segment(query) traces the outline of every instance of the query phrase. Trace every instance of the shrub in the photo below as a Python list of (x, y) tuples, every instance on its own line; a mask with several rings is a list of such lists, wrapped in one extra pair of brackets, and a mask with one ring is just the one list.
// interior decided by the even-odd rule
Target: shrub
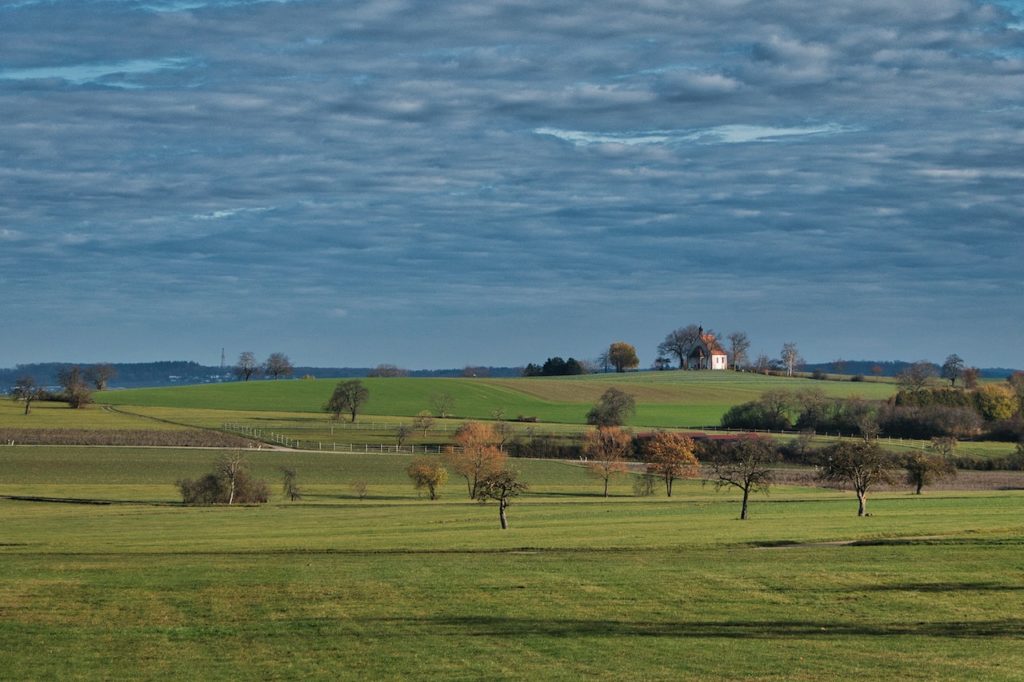
[(238, 455), (222, 457), (215, 465), (215, 471), (207, 474), (196, 480), (182, 479), (176, 482), (185, 505), (197, 505), (230, 504), (234, 503), (247, 504), (255, 504), (266, 503), (269, 498), (269, 490), (265, 481), (254, 479), (249, 472), (247, 463)]

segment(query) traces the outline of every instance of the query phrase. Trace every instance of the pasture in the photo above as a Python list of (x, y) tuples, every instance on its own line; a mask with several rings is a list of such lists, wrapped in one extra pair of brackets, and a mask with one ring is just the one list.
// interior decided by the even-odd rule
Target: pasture
[[(617, 679), (1016, 679), (1022, 666), (1024, 572), (1021, 565), (1024, 494), (1016, 490), (929, 493), (920, 497), (896, 490), (871, 496), (871, 517), (857, 519), (852, 493), (782, 485), (752, 501), (752, 519), (740, 523), (736, 496), (696, 482), (679, 483), (674, 497), (633, 498), (628, 477), (617, 481), (608, 500), (582, 467), (565, 462), (516, 461), (533, 489), (510, 508), (511, 530), (498, 531), (495, 507), (468, 501), (461, 479), (452, 478), (437, 502), (419, 498), (403, 473), (408, 456), (248, 451), (255, 473), (277, 486), (279, 464), (294, 466), (308, 495), (294, 504), (276, 497), (262, 507), (185, 508), (178, 505), (173, 480), (207, 471), (217, 451), (156, 448), (1, 447), (0, 457), (0, 576), (0, 669), (10, 678), (292, 678)], [(354, 480), (367, 480), (370, 495), (360, 501), (349, 487)], [(64, 503), (11, 498), (65, 498)]]
[[(816, 388), (833, 397), (859, 396), (870, 399), (888, 398), (894, 391), (892, 383), (819, 381), (803, 378), (785, 378), (748, 373), (667, 371), (657, 372), (518, 379), (464, 379), (374, 378), (360, 380), (370, 390), (370, 398), (360, 413), (369, 416), (412, 416), (431, 407), (431, 397), (444, 392), (454, 399), (452, 414), (463, 418), (488, 419), (499, 409), (509, 420), (525, 415), (549, 423), (582, 424), (590, 407), (609, 386), (616, 386), (635, 396), (637, 412), (630, 425), (640, 427), (698, 427), (718, 424), (722, 415), (730, 406), (758, 398), (765, 390)], [(113, 391), (96, 395), (97, 400), (106, 404), (145, 407), (216, 409), (234, 411), (321, 412), (337, 382), (332, 380), (266, 381)]]

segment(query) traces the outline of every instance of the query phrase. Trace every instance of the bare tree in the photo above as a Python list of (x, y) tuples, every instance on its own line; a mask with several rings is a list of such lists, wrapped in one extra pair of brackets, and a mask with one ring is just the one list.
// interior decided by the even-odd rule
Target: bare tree
[(395, 430), (396, 443), (400, 448), (404, 443), (412, 434), (414, 429), (413, 425), (404, 423), (396, 426)]
[(699, 463), (694, 453), (695, 449), (694, 441), (685, 434), (678, 432), (659, 431), (647, 444), (645, 450), (645, 457), (647, 473), (658, 476), (664, 481), (668, 498), (672, 496), (672, 489), (674, 480), (682, 478), (695, 478), (699, 472)]
[(368, 374), (369, 377), (390, 378), (408, 376), (408, 370), (400, 368), (393, 364), (388, 364), (387, 363), (377, 365), (375, 369)]
[(783, 346), (780, 356), (782, 363), (786, 370), (788, 377), (793, 375), (798, 366), (803, 363), (798, 351), (797, 344), (793, 342), (786, 342)]
[(981, 373), (980, 369), (975, 367), (968, 367), (963, 369), (962, 376), (961, 376), (964, 388), (971, 390), (977, 388)]
[(617, 372), (621, 373), (628, 369), (633, 369), (639, 366), (639, 359), (637, 355), (635, 347), (623, 341), (619, 341), (611, 344), (608, 351), (608, 357), (610, 362)]
[(740, 520), (748, 519), (748, 500), (751, 492), (763, 492), (767, 493), (773, 480), (771, 465), (779, 460), (779, 452), (777, 446), (769, 439), (750, 435), (741, 437), (733, 443), (714, 449), (710, 462), (711, 471), (716, 488), (734, 487), (742, 491), (742, 498)]
[(88, 367), (85, 372), (85, 379), (92, 384), (97, 391), (103, 391), (107, 389), (110, 381), (117, 376), (117, 371), (115, 367), (108, 363), (102, 363)]
[(32, 402), (42, 399), (46, 394), (45, 389), (37, 386), (33, 377), (29, 376), (23, 376), (17, 380), (11, 391), (11, 400), (25, 402), (24, 415), (30, 414), (30, 407)]
[(358, 379), (338, 382), (331, 397), (324, 407), (325, 411), (330, 412), (336, 419), (340, 419), (340, 415), (344, 412), (348, 412), (351, 417), (351, 422), (355, 421), (358, 410), (369, 399), (369, 392)]
[(275, 352), (269, 356), (263, 365), (263, 371), (266, 375), (271, 377), (276, 380), (282, 377), (292, 376), (294, 368), (288, 356), (283, 353)]
[(879, 484), (891, 484), (896, 482), (895, 470), (896, 462), (892, 455), (874, 442), (843, 441), (828, 447), (822, 453), (823, 459), (819, 469), (819, 478), (823, 480), (850, 485), (854, 490), (858, 499), (858, 516), (866, 516), (867, 493), (870, 488)]
[(83, 370), (79, 366), (64, 367), (58, 371), (58, 382), (64, 390), (64, 398), (70, 407), (76, 409), (85, 407), (92, 402), (92, 392), (85, 378)]
[(432, 395), (430, 399), (431, 406), (435, 414), (440, 418), (446, 418), (450, 416), (454, 407), (455, 400), (450, 394), (443, 392)]
[(508, 528), (506, 510), (513, 498), (528, 490), (528, 484), (517, 479), (519, 475), (515, 470), (505, 468), (489, 473), (480, 480), (474, 497), (482, 502), (491, 499), (498, 501), (500, 526), (503, 530)]
[(351, 491), (357, 496), (359, 500), (364, 500), (368, 494), (369, 488), (367, 481), (361, 479), (354, 481), (351, 485)]
[(920, 392), (924, 390), (936, 375), (936, 370), (934, 365), (930, 361), (922, 360), (914, 363), (899, 373), (897, 378), (899, 386), (903, 390), (914, 393)]
[(281, 466), (279, 469), (283, 476), (283, 493), (285, 497), (291, 501), (297, 501), (301, 499), (301, 490), (297, 482), (297, 474), (295, 469), (289, 467)]
[(747, 356), (751, 343), (746, 333), (741, 331), (729, 333), (728, 338), (730, 346), (729, 354), (734, 370), (738, 370), (745, 366), (747, 361)]
[(771, 359), (765, 354), (759, 354), (755, 362), (755, 370), (760, 373), (767, 374), (771, 368)]
[(423, 410), (418, 413), (414, 419), (412, 424), (415, 429), (421, 432), (422, 436), (425, 437), (428, 431), (433, 425), (434, 419), (431, 413), (427, 410)]
[(955, 452), (956, 438), (944, 437), (942, 438), (933, 438), (929, 448), (930, 452), (914, 452), (907, 457), (904, 464), (906, 472), (905, 482), (915, 488), (915, 494), (921, 495), (923, 487), (930, 485), (938, 481), (954, 478), (957, 472), (951, 458)]
[(224, 454), (215, 464), (214, 471), (196, 480), (184, 479), (177, 482), (184, 504), (201, 504), (266, 503), (270, 496), (265, 481), (255, 479), (249, 474), (248, 465), (241, 453)]
[(587, 466), (591, 474), (604, 481), (604, 497), (608, 497), (608, 488), (610, 479), (627, 471), (626, 457), (632, 446), (632, 436), (616, 426), (600, 427), (586, 433), (583, 439), (583, 450), (589, 459)]
[(662, 343), (658, 345), (657, 350), (659, 354), (673, 356), (678, 360), (680, 369), (685, 369), (688, 356), (700, 339), (700, 329), (698, 325), (691, 324), (672, 331), (666, 336)]
[(412, 479), (414, 486), (417, 490), (427, 489), (429, 500), (436, 500), (438, 496), (438, 490), (448, 481), (448, 472), (439, 458), (426, 456), (414, 459), (406, 469), (408, 476)]
[(260, 366), (256, 359), (255, 354), (250, 351), (245, 351), (239, 354), (238, 360), (233, 368), (233, 372), (237, 378), (248, 381), (259, 374), (260, 370)]

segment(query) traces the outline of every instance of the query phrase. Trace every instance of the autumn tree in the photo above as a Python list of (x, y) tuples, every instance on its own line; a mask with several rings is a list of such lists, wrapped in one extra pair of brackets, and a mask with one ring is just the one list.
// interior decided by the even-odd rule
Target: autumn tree
[(417, 457), (410, 463), (406, 470), (408, 476), (412, 479), (414, 486), (417, 490), (427, 489), (429, 500), (436, 500), (438, 496), (438, 489), (448, 481), (448, 471), (438, 457)]
[(369, 390), (358, 380), (339, 381), (331, 397), (324, 407), (325, 411), (331, 413), (334, 419), (340, 419), (342, 412), (348, 412), (351, 417), (351, 422), (355, 421), (359, 408), (369, 399)]
[(386, 378), (403, 377), (408, 376), (408, 370), (399, 367), (393, 364), (385, 363), (379, 364), (369, 372), (368, 376), (371, 377)]
[(793, 342), (788, 342), (783, 345), (780, 357), (783, 366), (786, 370), (788, 376), (792, 376), (799, 365), (802, 364), (802, 359), (799, 354), (797, 344)]
[(592, 409), (587, 413), (586, 420), (588, 424), (599, 426), (622, 426), (636, 411), (635, 400), (631, 395), (615, 387), (609, 387), (602, 395)]
[(588, 459), (587, 467), (592, 475), (602, 480), (604, 484), (604, 497), (608, 497), (608, 489), (610, 478), (625, 473), (628, 469), (626, 459), (632, 448), (632, 436), (617, 426), (604, 426), (587, 432), (584, 436), (582, 448)]
[(979, 368), (973, 367), (965, 367), (962, 372), (961, 377), (964, 388), (971, 390), (977, 388), (981, 372)]
[(256, 359), (255, 354), (250, 351), (245, 351), (239, 354), (238, 360), (233, 368), (233, 372), (237, 378), (248, 381), (259, 374), (260, 370), (260, 366)]
[(957, 472), (952, 457), (955, 451), (956, 439), (948, 437), (933, 438), (927, 451), (914, 452), (907, 457), (904, 463), (906, 473), (905, 482), (915, 488), (915, 494), (921, 494), (923, 487), (939, 481), (954, 478)]
[(108, 363), (101, 363), (91, 366), (85, 370), (85, 379), (98, 391), (103, 391), (107, 389), (110, 381), (117, 376), (117, 371), (115, 367)]
[(467, 420), (455, 433), (454, 440), (459, 447), (450, 451), (446, 456), (447, 463), (455, 473), (465, 478), (470, 499), (475, 499), (478, 485), (481, 478), (502, 468), (508, 457), (497, 448), (498, 436), (490, 424)]
[(858, 499), (858, 516), (866, 516), (867, 493), (869, 489), (880, 484), (892, 484), (896, 482), (896, 462), (891, 453), (883, 449), (875, 442), (851, 441), (842, 441), (822, 450), (822, 461), (819, 468), (819, 478), (824, 481), (850, 485), (854, 490)]
[(26, 415), (30, 414), (30, 407), (32, 402), (42, 399), (46, 394), (46, 390), (36, 385), (34, 377), (28, 376), (24, 376), (16, 380), (10, 394), (11, 398), (16, 402), (25, 402), (24, 413)]
[(609, 347), (608, 354), (609, 363), (620, 373), (628, 369), (633, 369), (639, 366), (639, 359), (637, 355), (635, 347), (625, 342), (620, 341), (612, 343)]
[(283, 353), (276, 352), (271, 354), (264, 363), (262, 369), (265, 374), (276, 380), (282, 377), (292, 376), (294, 368), (288, 356)]
[(671, 498), (674, 479), (693, 478), (699, 474), (699, 463), (695, 455), (695, 445), (693, 440), (683, 433), (678, 432), (658, 431), (645, 447), (646, 471), (664, 480), (667, 496)]
[(767, 493), (773, 480), (772, 465), (780, 459), (778, 448), (771, 439), (748, 435), (713, 450), (709, 463), (713, 482), (717, 488), (734, 487), (741, 491), (742, 497), (740, 520), (745, 520), (748, 516), (748, 500), (751, 492), (762, 492)]
[(82, 368), (77, 366), (61, 368), (58, 373), (58, 383), (63, 389), (63, 397), (70, 407), (75, 409), (83, 408), (92, 403), (92, 390), (87, 382)]
[(508, 528), (507, 516), (506, 511), (512, 499), (528, 490), (528, 484), (519, 480), (519, 473), (512, 469), (502, 468), (487, 474), (479, 480), (474, 497), (482, 502), (489, 500), (497, 500), (499, 507), (499, 516), (500, 526), (503, 530)]
[(729, 334), (727, 337), (729, 341), (729, 356), (732, 362), (733, 369), (737, 371), (746, 365), (747, 357), (751, 343), (746, 333), (741, 331), (737, 331)]

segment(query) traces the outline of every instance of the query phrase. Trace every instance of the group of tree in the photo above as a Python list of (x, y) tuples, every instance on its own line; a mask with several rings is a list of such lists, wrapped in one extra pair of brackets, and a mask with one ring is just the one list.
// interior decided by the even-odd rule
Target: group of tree
[(248, 381), (261, 375), (265, 375), (275, 380), (293, 375), (294, 367), (286, 354), (278, 352), (271, 353), (263, 363), (258, 362), (254, 353), (250, 351), (243, 351), (240, 355), (232, 371), (237, 378), (244, 381)]
[(407, 468), (407, 473), (417, 490), (426, 489), (430, 500), (438, 499), (440, 488), (448, 481), (449, 469), (465, 479), (469, 498), (483, 502), (490, 500), (498, 502), (499, 522), (502, 529), (508, 529), (507, 509), (512, 499), (528, 489), (528, 485), (519, 479), (519, 473), (507, 465), (507, 455), (500, 449), (503, 437), (493, 424), (467, 420), (454, 435), (455, 446), (448, 449), (443, 457), (425, 456), (414, 459)]
[(655, 369), (667, 369), (670, 362), (674, 360), (680, 369), (689, 369), (689, 359), (698, 347), (709, 344), (717, 346), (727, 353), (729, 366), (736, 370), (744, 368), (748, 365), (748, 355), (751, 343), (747, 334), (741, 331), (735, 331), (724, 337), (728, 342), (728, 347), (724, 346), (716, 333), (712, 329), (705, 330), (699, 324), (689, 324), (669, 332), (657, 348), (658, 358), (655, 362)]
[(581, 362), (570, 356), (567, 361), (557, 355), (555, 357), (549, 358), (541, 365), (530, 363), (523, 369), (522, 374), (525, 377), (550, 376), (561, 376), (580, 375), (588, 373), (584, 362)]

